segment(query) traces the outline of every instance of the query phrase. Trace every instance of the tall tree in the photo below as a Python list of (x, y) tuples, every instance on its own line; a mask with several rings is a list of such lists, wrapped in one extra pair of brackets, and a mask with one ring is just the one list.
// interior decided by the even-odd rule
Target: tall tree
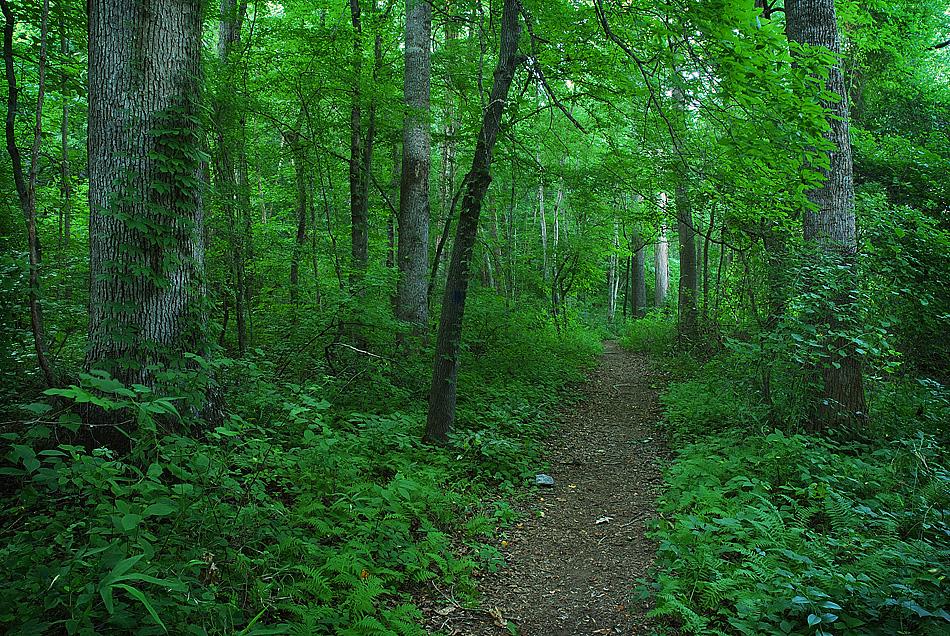
[(632, 271), (630, 283), (631, 287), (631, 301), (632, 313), (634, 317), (643, 317), (647, 307), (645, 267), (646, 253), (646, 244), (638, 227), (631, 233), (631, 249), (633, 253), (631, 261)]
[(350, 0), (350, 11), (353, 34), (351, 65), (352, 79), (350, 113), (350, 141), (349, 174), (351, 225), (351, 282), (357, 281), (365, 270), (368, 262), (368, 188), (366, 187), (368, 175), (363, 171), (368, 153), (363, 135), (362, 92), (361, 88), (363, 68), (363, 23), (360, 4), (360, 0)]
[(29, 291), (28, 300), (35, 354), (46, 383), (51, 386), (55, 383), (55, 377), (47, 355), (44, 320), (40, 300), (40, 267), (42, 258), (40, 240), (37, 232), (36, 195), (42, 136), (43, 106), (44, 102), (49, 6), (48, 0), (44, 0), (42, 6), (40, 44), (38, 67), (38, 91), (28, 174), (24, 176), (21, 154), (15, 137), (15, 123), (18, 106), (18, 89), (14, 66), (13, 37), (15, 18), (7, 0), (1, 0), (0, 5), (4, 17), (3, 48), (5, 74), (7, 85), (7, 108), (5, 124), (6, 147), (10, 157), (16, 190), (27, 229), (29, 270), (28, 281)]
[(396, 317), (413, 324), (419, 333), (427, 330), (428, 312), (427, 284), (429, 239), (429, 183), (431, 146), (429, 117), (430, 99), (430, 66), (431, 6), (428, 0), (407, 0), (406, 7), (404, 92), (406, 110), (403, 140), (403, 153), (398, 228), (397, 258), (399, 274), (397, 288)]
[[(660, 307), (666, 302), (669, 285), (669, 272), (668, 253), (669, 249), (666, 224), (662, 220), (654, 253), (655, 283), (655, 306)], [(666, 193), (660, 193), (659, 198), (660, 211), (665, 219), (668, 203), (668, 198)]]
[[(832, 332), (841, 330), (843, 317), (850, 317), (856, 307), (852, 290), (855, 286), (857, 247), (852, 157), (850, 140), (848, 95), (840, 60), (841, 39), (833, 0), (785, 0), (786, 26), (789, 39), (802, 45), (827, 49), (835, 55), (835, 61), (829, 69), (824, 89), (837, 97), (821, 97), (828, 125), (824, 135), (830, 146), (825, 152), (828, 165), (812, 165), (811, 169), (820, 170), (824, 177), (822, 185), (807, 192), (810, 205), (804, 215), (804, 238), (826, 256), (838, 263), (845, 274), (839, 282), (841, 288), (834, 299), (835, 307), (822, 318)], [(839, 336), (828, 344), (833, 358), (822, 365), (822, 387), (812, 425), (818, 429), (840, 428), (853, 432), (867, 417), (861, 360), (851, 339)]]
[(521, 31), (520, 13), (521, 5), (519, 0), (505, 0), (500, 31), (499, 55), (492, 86), (478, 135), (471, 169), (464, 179), (464, 191), (443, 300), (431, 382), (425, 439), (430, 442), (445, 443), (455, 419), (457, 382), (462, 322), (470, 276), (470, 269), (482, 203), (491, 181), (492, 152), (499, 132), (503, 112), (515, 73), (525, 58), (519, 55), (518, 48)]
[(122, 382), (156, 385), (154, 366), (181, 364), (185, 352), (202, 351), (204, 334), (203, 288), (204, 252), (200, 165), (203, 159), (199, 139), (199, 98), (202, 10), (201, 0), (90, 0), (88, 5), (89, 45), (89, 132), (88, 155), (90, 219), (90, 314), (87, 368), (107, 368)]
[(214, 166), (215, 183), (221, 202), (231, 259), (232, 288), (234, 297), (237, 349), (243, 354), (249, 343), (250, 286), (247, 273), (247, 261), (252, 251), (249, 192), (248, 194), (243, 103), (237, 96), (239, 75), (239, 58), (242, 26), (248, 3), (235, 0), (220, 0), (217, 53), (219, 67), (217, 76), (218, 84), (213, 105), (213, 118), (216, 135)]

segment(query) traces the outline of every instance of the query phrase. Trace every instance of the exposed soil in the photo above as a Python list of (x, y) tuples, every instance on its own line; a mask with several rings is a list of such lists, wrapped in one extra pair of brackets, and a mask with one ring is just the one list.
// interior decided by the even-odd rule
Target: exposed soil
[[(661, 481), (658, 463), (666, 453), (657, 424), (660, 417), (656, 387), (665, 380), (644, 354), (624, 351), (614, 343), (607, 343), (601, 363), (580, 388), (580, 399), (562, 414), (558, 427), (549, 440), (547, 452), (555, 487), (541, 489), (528, 503), (520, 523), (504, 530), (501, 538), (508, 567), (481, 580), (482, 610), (473, 611), (450, 605), (428, 618), (430, 630), (468, 636), (496, 636), (513, 633), (527, 636), (636, 635), (651, 632), (645, 614), (648, 609), (639, 599), (637, 578), (648, 576), (656, 546), (645, 536), (646, 525), (655, 515), (654, 503)], [(511, 622), (518, 630), (512, 633), (504, 623)]]

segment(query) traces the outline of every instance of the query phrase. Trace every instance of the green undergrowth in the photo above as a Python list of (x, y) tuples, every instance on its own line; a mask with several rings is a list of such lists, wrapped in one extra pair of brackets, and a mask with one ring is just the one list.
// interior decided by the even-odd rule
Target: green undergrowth
[[(702, 365), (673, 364), (677, 378), (663, 396), (670, 436), (677, 450), (675, 459), (665, 472), (666, 484), (652, 536), (659, 542), (654, 616), (665, 618), (666, 629), (685, 634), (742, 634), (851, 635), (946, 634), (950, 627), (946, 591), (946, 574), (950, 569), (949, 530), (950, 484), (945, 445), (950, 409), (948, 390), (933, 381), (880, 380), (870, 388), (873, 441), (844, 444), (806, 434), (775, 422), (793, 421), (795, 405), (778, 399), (770, 406), (763, 402), (754, 377), (756, 365), (738, 353), (722, 353)], [(772, 388), (781, 399), (781, 386)]]
[[(507, 502), (539, 467), (539, 441), (549, 428), (558, 392), (592, 362), (600, 344), (585, 331), (559, 335), (541, 319), (515, 313), (504, 327), (488, 329), (474, 311), (462, 367), (458, 431), (446, 449), (421, 444), (425, 400), (407, 399), (388, 411), (379, 401), (360, 411), (328, 403), (329, 385), (278, 382), (264, 358), (225, 362), (218, 377), (241, 380), (229, 388), (231, 412), (224, 423), (200, 434), (170, 434), (161, 424), (177, 415), (176, 401), (160, 398), (141, 387), (124, 387), (104, 376), (85, 376), (79, 385), (59, 392), (61, 399), (95, 404), (133, 416), (139, 431), (131, 457), (55, 442), (62, 429), (74, 427), (72, 418), (33, 404), (36, 420), (25, 432), (6, 434), (7, 450), (2, 468), (5, 518), (0, 556), (0, 630), (9, 633), (265, 634), (424, 635), (413, 594), (431, 594), (433, 582), (465, 602), (474, 602), (474, 573), (498, 569), (503, 559), (493, 544), (496, 531), (515, 517)], [(399, 375), (366, 373), (367, 381), (400, 385)]]

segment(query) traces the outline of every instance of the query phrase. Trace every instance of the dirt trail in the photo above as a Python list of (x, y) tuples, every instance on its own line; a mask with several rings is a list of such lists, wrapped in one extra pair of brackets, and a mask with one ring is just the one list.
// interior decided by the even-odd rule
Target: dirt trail
[[(560, 424), (548, 443), (547, 455), (556, 486), (542, 490), (530, 502), (522, 523), (507, 529), (503, 536), (508, 567), (482, 581), (480, 586), (484, 610), (499, 610), (501, 618), (514, 624), (521, 636), (647, 635), (646, 608), (636, 600), (637, 578), (647, 576), (656, 547), (645, 535), (645, 525), (655, 515), (654, 501), (662, 480), (656, 461), (665, 452), (657, 425), (660, 415), (655, 387), (662, 379), (644, 354), (628, 352), (609, 342), (599, 365), (579, 391), (581, 399), (562, 414)], [(495, 617), (486, 612), (451, 613), (432, 626), (447, 634), (482, 636), (510, 634)]]

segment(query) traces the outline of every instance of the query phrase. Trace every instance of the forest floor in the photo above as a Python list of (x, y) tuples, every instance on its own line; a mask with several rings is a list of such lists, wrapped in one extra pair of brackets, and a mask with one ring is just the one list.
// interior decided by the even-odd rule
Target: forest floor
[(646, 535), (647, 524), (655, 516), (655, 499), (662, 482), (659, 463), (667, 455), (658, 423), (661, 416), (656, 389), (665, 379), (645, 354), (626, 351), (609, 341), (599, 365), (579, 389), (579, 399), (563, 411), (558, 425), (546, 444), (554, 486), (540, 490), (522, 506), (520, 522), (503, 530), (501, 538), (507, 565), (497, 573), (483, 576), (479, 586), (483, 606), (477, 612), (451, 606), (434, 611), (427, 622), (430, 630), (452, 635), (490, 636), (515, 633), (524, 636), (646, 635), (651, 630), (645, 614), (649, 608), (640, 599), (638, 579), (648, 577), (656, 547)]

